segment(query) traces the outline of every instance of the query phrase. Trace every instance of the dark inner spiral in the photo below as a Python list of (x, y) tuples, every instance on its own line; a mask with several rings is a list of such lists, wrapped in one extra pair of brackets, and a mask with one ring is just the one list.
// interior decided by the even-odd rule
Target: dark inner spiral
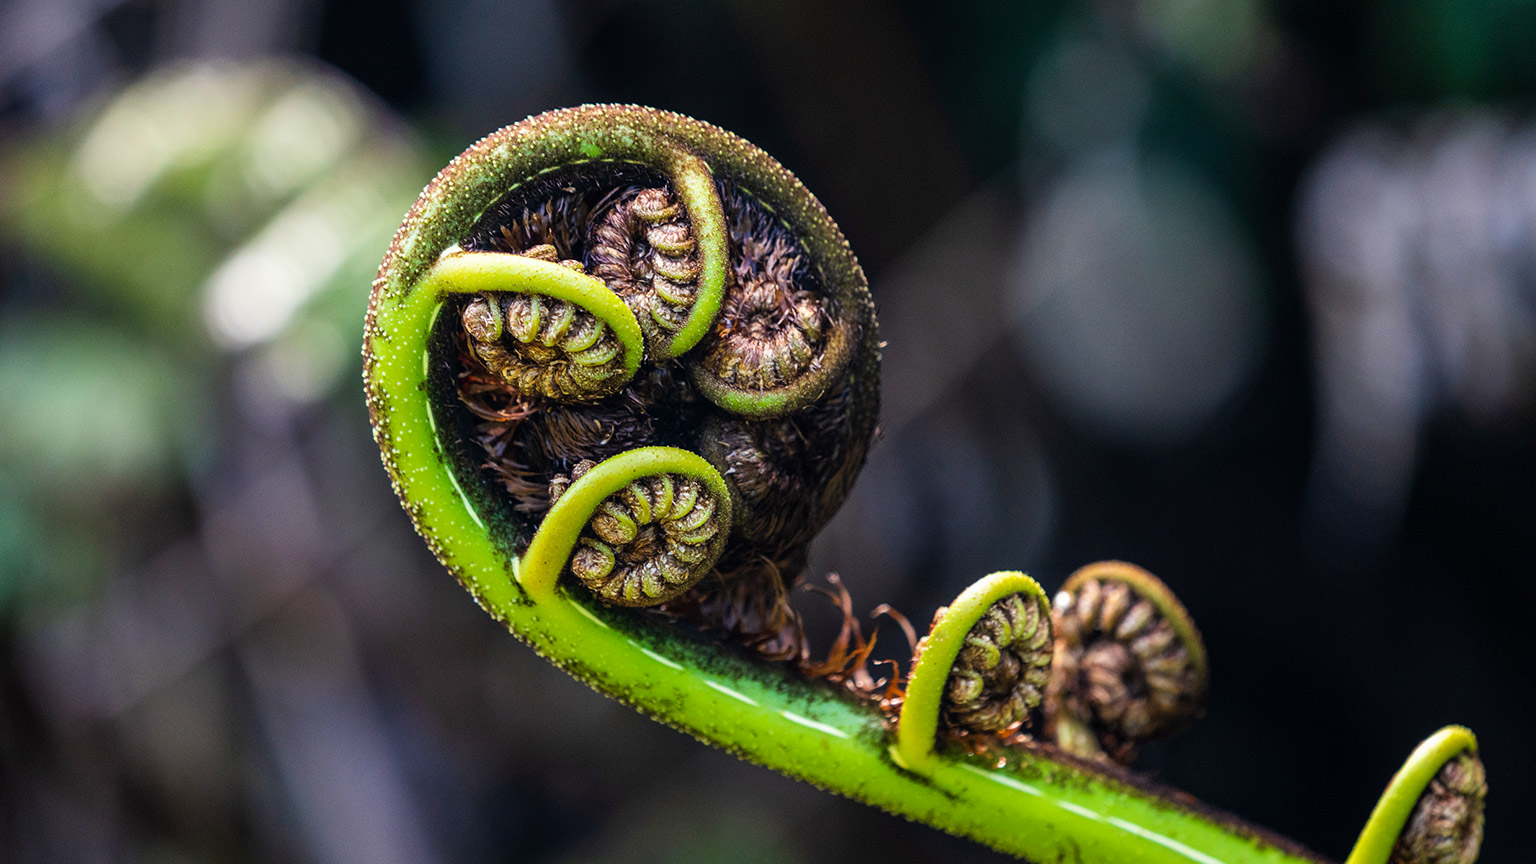
[[(701, 396), (691, 382), (682, 359), (644, 363), (631, 383), (611, 396), (583, 404), (567, 404), (515, 391), (478, 361), (462, 333), (457, 338), (458, 395), (471, 416), (472, 435), (486, 454), (482, 469), (506, 490), (523, 548), (548, 509), (550, 479), (570, 473), (581, 460), (600, 461), (636, 447), (665, 444), (701, 453), (710, 459), (739, 493), (737, 535), (716, 568), (733, 579), (743, 571), (770, 583), (799, 574), (806, 544), (847, 495), (863, 456), (863, 445), (849, 434), (853, 384), (845, 382), (799, 412), (766, 421), (733, 416)], [(624, 297), (618, 283), (632, 275), (623, 268), (645, 269), (648, 249), (643, 235), (616, 254), (612, 234), (597, 236), (608, 214), (634, 200), (642, 189), (666, 189), (665, 177), (645, 167), (627, 163), (590, 163), (542, 175), (517, 187), (486, 213), (460, 242), (462, 250), (522, 253), (541, 244), (553, 245), (558, 259), (577, 261)], [(718, 352), (732, 339), (749, 364), (775, 347), (774, 323), (809, 321), (822, 340), (840, 313), (797, 237), (759, 200), (723, 180), (717, 182), (730, 232), (731, 277), (716, 326), (693, 353)], [(734, 599), (725, 618), (782, 617), (782, 611), (745, 612)], [(699, 607), (723, 605), (708, 598), (694, 598)], [(768, 585), (767, 595), (782, 594), (782, 586)], [(772, 630), (781, 622), (759, 622), (761, 629)], [(728, 589), (732, 598), (746, 589)]]

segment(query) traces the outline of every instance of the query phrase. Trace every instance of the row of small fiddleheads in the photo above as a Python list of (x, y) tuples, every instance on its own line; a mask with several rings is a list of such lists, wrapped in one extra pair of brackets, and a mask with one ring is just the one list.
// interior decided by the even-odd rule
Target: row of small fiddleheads
[[(1136, 567), (1109, 561), (1073, 574), (1053, 601), (1022, 573), (992, 574), (940, 611), (905, 675), (877, 683), (866, 672), (867, 642), (814, 661), (787, 590), (805, 568), (807, 545), (847, 497), (875, 432), (880, 347), (868, 287), (845, 239), (814, 197), (770, 157), (728, 132), (673, 114), (628, 106), (587, 106), (533, 117), (479, 141), (441, 172), (407, 216), (380, 269), (367, 319), (365, 380), (376, 438), (400, 499), (434, 552), (489, 612), (543, 655), (603, 692), (745, 758), (1009, 852), (1039, 860), (1211, 862), (1321, 860), (1292, 843), (1163, 791), (1125, 768), (1141, 742), (1182, 729), (1202, 709), (1207, 683), (1206, 653), (1190, 617), (1161, 581)], [(1480, 834), (1483, 779), (1470, 734), (1453, 727), (1431, 739), (1388, 790), (1350, 862), (1472, 860)]]

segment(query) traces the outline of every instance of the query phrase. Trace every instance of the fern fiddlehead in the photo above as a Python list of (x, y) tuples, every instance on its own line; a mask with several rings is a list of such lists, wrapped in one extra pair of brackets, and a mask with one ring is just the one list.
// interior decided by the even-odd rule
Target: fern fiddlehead
[[(586, 106), (533, 117), (478, 141), (432, 180), (401, 226), (375, 280), (365, 331), (365, 381), (375, 436), (400, 499), (435, 554), (485, 609), (541, 654), (604, 693), (740, 756), (920, 821), (1035, 860), (1183, 862), (1294, 862), (1322, 860), (1293, 843), (1164, 793), (1094, 753), (1124, 754), (1141, 736), (1179, 725), (1204, 697), (1204, 654), (1181, 606), (1151, 577), (1081, 579), (1053, 614), (1039, 586), (1021, 573), (994, 574), (964, 593), (934, 621), (903, 694), (883, 701), (814, 679), (792, 659), (803, 652), (784, 582), (804, 569), (806, 545), (847, 496), (875, 429), (879, 349), (869, 290), (847, 243), (815, 198), (770, 157), (733, 135), (679, 115), (631, 106)], [(1397, 837), (1409, 817), (1394, 810), (1369, 826), (1349, 864), (1381, 864), (1379, 836)], [(1061, 748), (1028, 737), (1041, 700)], [(1419, 784), (1409, 808), (1458, 749), (1423, 757), (1438, 764)], [(1474, 785), (1461, 775), (1437, 781), (1442, 789)], [(1099, 704), (1119, 688), (1119, 709)]]

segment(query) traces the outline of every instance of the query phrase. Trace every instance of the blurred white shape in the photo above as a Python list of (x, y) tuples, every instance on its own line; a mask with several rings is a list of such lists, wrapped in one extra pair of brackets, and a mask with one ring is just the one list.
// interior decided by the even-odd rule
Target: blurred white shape
[(304, 302), (321, 288), (343, 258), (340, 232), (324, 212), (305, 208), (291, 208), (282, 213), (250, 243), (226, 260), (209, 278), (206, 288), (206, 311), (210, 330), (222, 346), (240, 348), (264, 341), (278, 334)]
[(210, 64), (182, 66), (146, 77), (117, 99), (84, 135), (73, 157), (73, 168), (82, 185), (108, 215), (127, 211), (166, 172), (198, 163), (225, 147), (246, 128), (254, 106), (262, 96), (258, 76), (240, 73), (237, 68)]
[(1536, 131), (1516, 131), (1507, 120), (1484, 110), (1424, 114), (1407, 124), (1370, 121), (1347, 133), (1326, 150), (1303, 185), (1297, 236), (1309, 306), (1313, 319), (1320, 404), (1319, 433), (1309, 500), (1313, 528), (1343, 527), (1367, 540), (1379, 540), (1394, 526), (1411, 486), (1422, 422), (1437, 411), (1454, 408), (1479, 421), (1493, 420), (1528, 395), (1536, 356), (1536, 267)]
[(277, 198), (293, 192), (351, 151), (362, 138), (367, 117), (359, 100), (354, 94), (334, 81), (323, 79), (306, 79), (277, 98), (258, 119), (248, 141), (250, 152), (247, 180), (253, 191), (264, 197)]
[(359, 160), (306, 191), (212, 273), (203, 286), (204, 319), (215, 342), (228, 350), (240, 350), (276, 338), (308, 301), (324, 289), (351, 255), (360, 252), (359, 238), (374, 237), (373, 226), (392, 206), (378, 176), (378, 165)]
[(1259, 353), (1262, 330), (1255, 261), (1232, 213), (1208, 182), (1172, 164), (1138, 160), (1129, 145), (1083, 157), (1053, 184), (1023, 238), (1013, 304), (1021, 321), (1017, 348), (1054, 398), (1081, 423), (1109, 433), (1140, 440), (1172, 440), (1195, 432), (1244, 383)]

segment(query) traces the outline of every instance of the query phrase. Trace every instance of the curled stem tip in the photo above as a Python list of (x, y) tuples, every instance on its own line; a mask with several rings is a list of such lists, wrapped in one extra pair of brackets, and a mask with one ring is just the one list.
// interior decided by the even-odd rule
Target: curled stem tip
[[(649, 187), (621, 194), (592, 227), (591, 257), (594, 273), (632, 308), (645, 335), (648, 352), (657, 360), (669, 359), (690, 350), (702, 337), (717, 313), (723, 293), (723, 265), (711, 247), (703, 251), (689, 215), (718, 212), (719, 202), (711, 183), (703, 185), (687, 207), (668, 187)], [(705, 258), (711, 266), (706, 280)]]
[(1107, 756), (1128, 763), (1141, 742), (1177, 732), (1193, 720), (1203, 707), (1208, 677), (1203, 643), (1187, 611), (1161, 581), (1144, 569), (1122, 562), (1097, 562), (1075, 571), (1055, 597), (1053, 612), (1056, 639), (1054, 664), (1045, 713), (1059, 747), (1080, 756)]
[(1391, 779), (1345, 864), (1471, 864), (1476, 861), (1482, 841), (1487, 783), (1474, 734), (1462, 726), (1444, 727), (1419, 745)]
[(859, 298), (841, 281), (828, 286), (800, 242), (761, 202), (740, 193), (724, 198), (732, 238), (733, 284), (710, 334), (688, 366), (693, 383), (709, 400), (733, 413), (755, 419), (783, 416), (809, 405), (833, 390), (845, 377), (861, 334)]
[(940, 728), (979, 733), (1001, 733), (1017, 727), (1039, 703), (1049, 674), (1051, 637), (1050, 612), (1045, 593), (1033, 579), (1015, 570), (991, 574), (970, 587), (948, 606), (939, 610), (928, 635), (920, 642), (900, 714), (892, 756), (901, 766), (918, 771), (933, 757), (936, 736)]
[(460, 317), (471, 351), (487, 369), (520, 396), (566, 402), (589, 402), (619, 391), (634, 377), (643, 355), (642, 333), (633, 313), (599, 280), (582, 272), (579, 262), (554, 260), (554, 246), (543, 246), (521, 255), (496, 252), (460, 252), (443, 256), (424, 278), (422, 285), (443, 295), (467, 295)]
[(969, 631), (947, 681), (941, 712), (941, 726), (985, 733), (999, 733), (1022, 724), (1034, 708), (1039, 705), (1048, 680), (1051, 657), (1051, 629), (1048, 609), (1034, 597), (1016, 592), (994, 601)]
[(724, 548), (731, 524), (731, 500), (723, 479), (707, 461), (690, 452), (670, 447), (646, 447), (630, 450), (599, 463), (580, 462), (570, 477), (559, 475), (551, 483), (551, 506), (522, 559), (519, 578), (530, 592), (549, 592), (562, 573), (569, 573), (606, 602), (624, 606), (653, 606), (685, 593), (711, 570)]
[(1394, 847), (1391, 864), (1472, 864), (1479, 855), (1484, 826), (1484, 808), (1487, 790), (1485, 771), (1476, 751), (1463, 751), (1444, 764), (1419, 799)]

